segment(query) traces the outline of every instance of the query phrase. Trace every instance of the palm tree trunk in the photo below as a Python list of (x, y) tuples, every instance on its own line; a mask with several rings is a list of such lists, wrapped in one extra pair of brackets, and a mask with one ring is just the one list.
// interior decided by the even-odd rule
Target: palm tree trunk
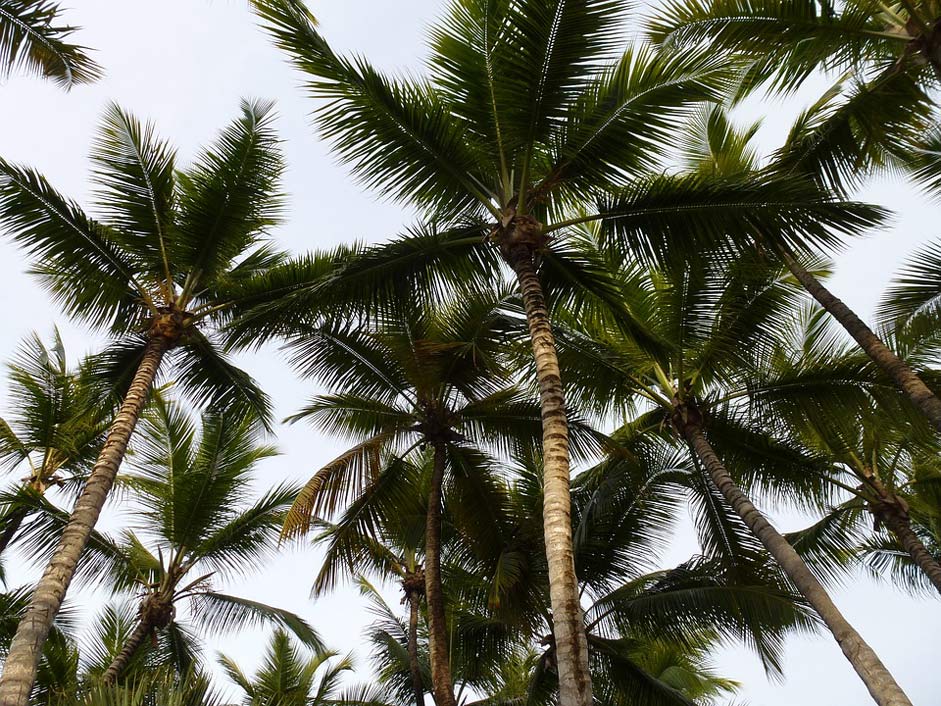
[(896, 537), (904, 549), (911, 557), (914, 562), (925, 574), (934, 587), (941, 593), (941, 565), (928, 550), (911, 527), (910, 521), (896, 512), (888, 512), (877, 516)]
[(0, 556), (4, 551), (16, 535), (22, 523), (30, 512), (24, 508), (20, 508), (11, 512), (5, 519), (5, 525), (2, 534), (0, 534)]
[(866, 324), (842, 301), (831, 293), (813, 274), (808, 271), (790, 254), (782, 249), (780, 254), (790, 271), (822, 307), (840, 323), (878, 367), (884, 371), (909, 398), (914, 405), (923, 413), (937, 430), (941, 433), (941, 400), (935, 395), (912, 369), (882, 342)]
[(544, 532), (549, 576), (550, 597), (560, 690), (559, 706), (589, 706), (593, 703), (588, 658), (588, 648), (575, 568), (571, 518), (569, 437), (563, 390), (556, 348), (541, 284), (537, 274), (532, 251), (529, 246), (516, 246), (509, 251), (507, 259), (516, 274), (528, 322), (540, 392), (543, 439)]
[(81, 494), (77, 500), (52, 558), (32, 595), (29, 608), (19, 624), (9, 650), (0, 683), (0, 706), (26, 706), (34, 680), (43, 644), (52, 626), (73, 576), (80, 556), (90, 537), (126, 452), (128, 443), (144, 406), (161, 361), (172, 342), (162, 336), (153, 336), (149, 342), (122, 405), (109, 430), (102, 449)]
[(698, 412), (691, 408), (682, 408), (674, 417), (674, 422), (706, 469), (715, 485), (729, 504), (758, 539), (827, 625), (848, 660), (856, 671), (879, 706), (912, 706), (910, 701), (876, 654), (840, 612), (820, 583), (794, 549), (757, 509), (737, 486), (704, 435)]
[(127, 639), (119, 652), (102, 676), (102, 682), (106, 685), (112, 685), (125, 670), (135, 654), (153, 630), (153, 626), (147, 620), (139, 620), (134, 630)]
[(408, 595), (409, 609), (409, 620), (408, 643), (409, 666), (416, 706), (424, 706), (424, 688), (419, 659), (418, 646), (418, 625), (420, 596), (414, 591), (410, 591)]
[(433, 467), (426, 519), (425, 554), (425, 593), (428, 610), (429, 646), (433, 695), (437, 706), (456, 706), (451, 676), (447, 630), (440, 565), (441, 549), (441, 521), (442, 489), (446, 458), (446, 445), (437, 440), (434, 444)]

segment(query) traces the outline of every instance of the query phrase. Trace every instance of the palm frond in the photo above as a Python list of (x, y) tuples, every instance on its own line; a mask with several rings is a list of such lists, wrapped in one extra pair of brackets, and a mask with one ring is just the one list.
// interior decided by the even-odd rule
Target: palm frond
[(61, 8), (57, 3), (46, 0), (5, 0), (0, 7), (0, 77), (7, 79), (13, 71), (25, 71), (51, 79), (64, 88), (69, 89), (74, 85), (93, 82), (102, 76), (102, 70), (90, 57), (86, 48), (69, 42), (69, 38), (78, 28), (60, 23)]

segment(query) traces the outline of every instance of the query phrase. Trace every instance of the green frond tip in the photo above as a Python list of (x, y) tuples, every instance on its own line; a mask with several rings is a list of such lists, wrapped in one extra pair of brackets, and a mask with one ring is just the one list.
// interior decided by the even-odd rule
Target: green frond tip
[(43, 76), (67, 90), (78, 84), (91, 83), (102, 76), (102, 68), (90, 58), (86, 48), (66, 41), (78, 28), (61, 24), (61, 8), (57, 3), (46, 0), (3, 0), (0, 4), (0, 78), (7, 79), (15, 70)]

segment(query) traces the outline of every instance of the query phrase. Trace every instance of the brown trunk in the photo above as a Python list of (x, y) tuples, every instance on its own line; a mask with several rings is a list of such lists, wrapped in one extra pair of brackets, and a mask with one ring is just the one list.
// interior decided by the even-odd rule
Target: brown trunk
[(426, 520), (425, 553), (425, 593), (428, 610), (429, 650), (433, 696), (437, 706), (456, 706), (450, 668), (449, 649), (440, 564), (441, 550), (441, 519), (442, 489), (446, 458), (446, 448), (442, 442), (434, 442), (433, 468)]
[(18, 532), (21, 525), (30, 512), (26, 509), (20, 508), (12, 512), (7, 516), (2, 534), (0, 534), (0, 556), (2, 554)]
[(828, 627), (848, 660), (856, 671), (879, 706), (911, 706), (911, 702), (872, 649), (842, 615), (823, 587), (794, 549), (757, 509), (737, 486), (704, 435), (697, 410), (690, 408), (682, 408), (674, 415), (674, 422), (706, 469), (715, 485), (729, 504), (772, 556)]
[(866, 474), (865, 478), (874, 487), (881, 497), (881, 502), (870, 503), (870, 510), (877, 520), (886, 526), (895, 536), (903, 548), (911, 557), (914, 562), (925, 574), (934, 587), (941, 593), (941, 565), (924, 545), (911, 526), (908, 506), (903, 499), (888, 491), (874, 474)]
[(420, 595), (416, 592), (412, 591), (408, 593), (409, 613), (408, 647), (409, 667), (416, 706), (424, 706), (424, 688), (419, 659), (418, 644), (418, 626)]
[(882, 342), (864, 322), (848, 307), (828, 290), (813, 274), (808, 271), (787, 252), (781, 251), (781, 255), (791, 272), (822, 307), (839, 322), (877, 366), (892, 379), (937, 430), (941, 432), (941, 400), (932, 392), (912, 369)]
[(102, 681), (105, 685), (113, 685), (125, 670), (133, 657), (143, 644), (154, 628), (147, 620), (140, 619), (135, 628), (123, 645), (121, 650), (103, 674)]
[(540, 393), (543, 439), (544, 532), (548, 567), (550, 596), (560, 691), (559, 706), (589, 706), (593, 703), (588, 657), (588, 648), (575, 569), (571, 519), (569, 442), (563, 390), (557, 354), (546, 305), (530, 247), (524, 245), (511, 248), (507, 254), (507, 260), (516, 273), (529, 327)]
[(148, 344), (123, 403), (109, 430), (101, 452), (75, 505), (52, 558), (32, 595), (29, 608), (19, 624), (9, 650), (0, 683), (0, 706), (26, 706), (35, 677), (43, 643), (48, 635), (73, 576), (80, 556), (89, 539), (125, 454), (129, 440), (145, 404), (162, 359), (172, 342), (161, 336), (153, 336)]
[(920, 567), (935, 588), (941, 593), (941, 565), (926, 548), (911, 527), (910, 522), (896, 518), (887, 518), (885, 522), (887, 527), (895, 534), (905, 551), (909, 554), (916, 565)]

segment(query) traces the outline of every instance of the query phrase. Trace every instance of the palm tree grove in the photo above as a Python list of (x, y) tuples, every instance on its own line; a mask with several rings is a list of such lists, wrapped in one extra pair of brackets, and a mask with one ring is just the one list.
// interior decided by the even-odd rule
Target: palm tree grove
[(166, 0), (0, 0), (0, 300), (4, 301), (0, 386), (0, 706), (866, 706), (932, 706), (941, 688), (941, 263), (941, 5), (935, 0), (354, 0)]

